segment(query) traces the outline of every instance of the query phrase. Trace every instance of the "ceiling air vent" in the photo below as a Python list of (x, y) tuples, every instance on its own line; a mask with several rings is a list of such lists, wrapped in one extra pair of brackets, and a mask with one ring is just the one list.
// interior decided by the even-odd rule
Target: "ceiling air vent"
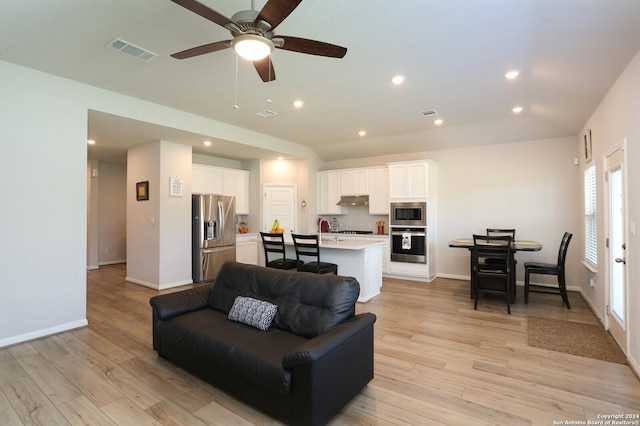
[(152, 59), (158, 55), (152, 52), (137, 46), (125, 41), (118, 38), (115, 38), (105, 46), (111, 49), (118, 51), (131, 57), (135, 58), (144, 62), (148, 62)]
[(268, 118), (273, 116), (278, 115), (278, 113), (270, 110), (264, 110), (257, 113), (256, 114), (264, 118)]
[(425, 111), (420, 111), (420, 114), (425, 117), (437, 116), (439, 114), (434, 110), (423, 110)]

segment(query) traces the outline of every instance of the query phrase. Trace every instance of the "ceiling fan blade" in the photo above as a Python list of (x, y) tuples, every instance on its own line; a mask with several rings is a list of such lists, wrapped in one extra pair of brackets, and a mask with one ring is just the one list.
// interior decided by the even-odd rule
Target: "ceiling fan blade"
[(277, 38), (282, 38), (284, 41), (284, 45), (280, 47), (282, 49), (296, 52), (328, 57), (343, 58), (347, 52), (347, 48), (323, 42), (295, 37), (277, 35)]
[(202, 4), (197, 1), (193, 0), (170, 0), (177, 4), (223, 27), (225, 27), (230, 24), (235, 24), (224, 16)]
[(226, 41), (221, 41), (207, 44), (189, 49), (179, 52), (170, 55), (174, 58), (179, 59), (184, 59), (193, 57), (222, 50), (230, 47), (231, 40), (224, 40)]
[(265, 59), (253, 61), (254, 66), (259, 75), (264, 82), (268, 82), (276, 80), (275, 72), (272, 61), (268, 55)]
[(302, 0), (269, 0), (262, 9), (255, 21), (256, 23), (263, 19), (271, 25), (271, 32), (301, 3)]

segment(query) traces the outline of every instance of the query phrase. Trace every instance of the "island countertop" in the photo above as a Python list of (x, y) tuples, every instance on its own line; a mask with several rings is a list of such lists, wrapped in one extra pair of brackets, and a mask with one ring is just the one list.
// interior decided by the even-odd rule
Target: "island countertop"
[[(326, 248), (348, 250), (361, 250), (372, 247), (377, 246), (381, 246), (385, 243), (381, 241), (376, 241), (361, 239), (341, 239), (339, 236), (336, 240), (334, 237), (322, 237), (319, 243), (319, 248)], [(293, 245), (292, 241), (285, 243)]]

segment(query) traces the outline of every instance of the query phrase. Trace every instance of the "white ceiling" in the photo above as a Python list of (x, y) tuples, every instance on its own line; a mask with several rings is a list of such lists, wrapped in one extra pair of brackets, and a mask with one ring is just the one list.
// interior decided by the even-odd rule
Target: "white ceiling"
[[(233, 107), (236, 102), (236, 56), (230, 49), (185, 60), (172, 59), (170, 54), (207, 43), (231, 38), (228, 31), (168, 0), (3, 0), (0, 4), (0, 59), (277, 137), (311, 147), (324, 161), (477, 145), (577, 135), (584, 123), (640, 46), (640, 0), (304, 0), (276, 30), (277, 34), (316, 39), (349, 48), (344, 59), (318, 57), (276, 49), (272, 56), (278, 80), (263, 84), (250, 63), (238, 63), (237, 110)], [(116, 158), (130, 145), (161, 139), (192, 144), (197, 152), (237, 159), (268, 157), (273, 151), (243, 147), (220, 141), (219, 147), (204, 151), (200, 142), (216, 135), (195, 135), (97, 112), (90, 114), (88, 134), (99, 142), (90, 151), (101, 159)], [(115, 36), (156, 53), (160, 56), (146, 63), (104, 48)], [(202, 0), (203, 4), (228, 17), (251, 6), (251, 0)], [(439, 128), (418, 112), (435, 109), (445, 121)], [(388, 79), (399, 72), (408, 78), (401, 87), (394, 87)], [(516, 81), (507, 81), (503, 74), (513, 68), (522, 72)], [(267, 109), (278, 112), (275, 117), (263, 118), (255, 113)], [(296, 111), (290, 102), (302, 98), (305, 107)], [(515, 104), (525, 108), (519, 116), (510, 111)], [(359, 129), (368, 131), (364, 139), (356, 135)], [(261, 8), (266, 1), (256, 0), (256, 8)]]

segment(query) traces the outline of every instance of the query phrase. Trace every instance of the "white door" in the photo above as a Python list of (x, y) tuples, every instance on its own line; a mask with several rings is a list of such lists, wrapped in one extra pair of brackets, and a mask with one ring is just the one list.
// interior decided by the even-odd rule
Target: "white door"
[(292, 184), (265, 184), (263, 187), (263, 217), (262, 228), (263, 232), (269, 232), (276, 218), (280, 224), (280, 228), (284, 229), (286, 233), (295, 232), (296, 228), (296, 185)]
[(607, 267), (608, 267), (607, 282), (608, 303), (606, 312), (608, 329), (621, 348), (627, 353), (627, 308), (626, 239), (626, 189), (624, 144), (605, 155), (606, 173), (606, 210), (608, 214)]

